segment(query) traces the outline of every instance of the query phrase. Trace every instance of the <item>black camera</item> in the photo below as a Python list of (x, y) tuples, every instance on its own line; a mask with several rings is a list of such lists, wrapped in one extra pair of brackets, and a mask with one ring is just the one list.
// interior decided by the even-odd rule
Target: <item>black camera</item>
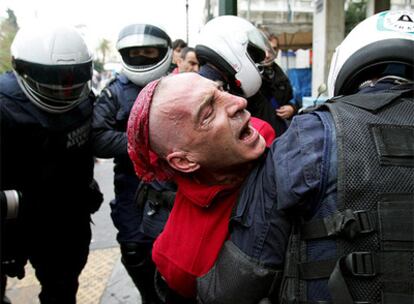
[(16, 219), (18, 215), (19, 209), (19, 203), (20, 205), (22, 199), (22, 195), (19, 191), (13, 190), (5, 190), (0, 192), (1, 214), (1, 221), (5, 220)]

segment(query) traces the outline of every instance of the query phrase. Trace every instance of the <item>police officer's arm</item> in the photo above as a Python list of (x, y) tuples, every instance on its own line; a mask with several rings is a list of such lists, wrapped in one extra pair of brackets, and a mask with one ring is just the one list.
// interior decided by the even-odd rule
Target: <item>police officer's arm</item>
[(279, 138), (275, 143), (271, 150), (274, 161), (274, 169), (276, 173), (276, 181), (277, 197), (280, 209), (288, 210), (292, 208), (299, 210), (303, 213), (308, 212), (315, 208), (320, 190), (322, 189), (322, 170), (326, 168), (327, 154), (326, 147), (328, 135), (324, 124), (319, 116), (314, 113), (296, 116), (283, 137)]
[(108, 90), (103, 90), (96, 103), (94, 109), (92, 124), (92, 135), (94, 151), (95, 156), (102, 158), (110, 158), (118, 156), (127, 156), (127, 137), (125, 132), (117, 130), (117, 125), (116, 116), (120, 107), (118, 102)]
[(205, 275), (197, 279), (198, 301), (203, 304), (218, 303), (230, 304), (234, 303), (249, 304), (268, 303), (268, 298), (275, 303), (284, 265), (284, 258), (287, 247), (291, 224), (285, 212), (296, 208), (305, 213), (315, 208), (321, 187), (321, 176), (322, 164), (325, 158), (326, 131), (319, 117), (315, 115), (302, 115), (296, 117), (285, 134), (275, 141), (268, 153), (262, 168), (252, 172), (246, 181), (241, 192), (237, 207), (232, 218), (230, 239), (225, 243), (212, 269)]

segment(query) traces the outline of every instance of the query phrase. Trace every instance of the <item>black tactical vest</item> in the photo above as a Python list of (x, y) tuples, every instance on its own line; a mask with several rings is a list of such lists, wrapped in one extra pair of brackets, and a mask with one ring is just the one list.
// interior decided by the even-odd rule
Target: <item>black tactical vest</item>
[[(413, 85), (409, 84), (378, 93), (358, 94), (339, 98), (321, 107), (332, 114), (336, 130), (337, 154), (336, 211), (327, 216), (307, 221), (302, 219), (294, 226), (286, 256), (285, 272), (278, 303), (337, 303), (344, 304), (359, 303), (414, 304), (414, 110)], [(332, 259), (317, 260), (308, 261), (306, 254), (309, 244), (324, 246), (333, 252)], [(308, 292), (312, 281), (324, 284), (329, 293), (328, 298), (308, 299)]]

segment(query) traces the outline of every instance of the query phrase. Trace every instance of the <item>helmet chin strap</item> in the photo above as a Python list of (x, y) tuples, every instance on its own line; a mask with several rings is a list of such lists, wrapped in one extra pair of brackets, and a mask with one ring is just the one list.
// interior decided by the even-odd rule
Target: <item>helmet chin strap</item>
[(410, 80), (406, 78), (398, 76), (392, 75), (387, 75), (378, 79), (377, 82), (384, 80), (393, 80), (395, 84), (404, 84), (410, 82)]
[(379, 82), (386, 80), (392, 81), (395, 85), (399, 85), (407, 83), (411, 82), (410, 81), (409, 79), (403, 77), (392, 75), (387, 75), (380, 78), (376, 79), (367, 80), (361, 83), (358, 88), (361, 89), (368, 87), (373, 87)]

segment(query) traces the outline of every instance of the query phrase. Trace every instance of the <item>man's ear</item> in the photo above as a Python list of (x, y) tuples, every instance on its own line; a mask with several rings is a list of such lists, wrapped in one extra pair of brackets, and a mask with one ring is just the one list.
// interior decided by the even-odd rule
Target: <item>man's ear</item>
[(199, 169), (200, 166), (198, 162), (194, 161), (188, 153), (183, 151), (177, 151), (171, 153), (167, 155), (166, 159), (169, 165), (176, 170), (182, 172), (186, 173), (190, 173), (195, 171)]

